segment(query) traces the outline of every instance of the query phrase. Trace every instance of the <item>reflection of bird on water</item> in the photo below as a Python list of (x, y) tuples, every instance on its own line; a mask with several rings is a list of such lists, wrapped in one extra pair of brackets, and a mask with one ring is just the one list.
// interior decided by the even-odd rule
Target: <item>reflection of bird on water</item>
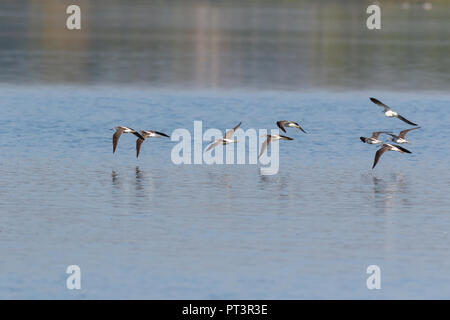
[(408, 186), (409, 186), (404, 175), (400, 173), (392, 173), (390, 181), (373, 176), (372, 179), (374, 190), (374, 194), (376, 198), (376, 203), (379, 204), (381, 203), (383, 208), (391, 207), (396, 199), (400, 197), (400, 195), (404, 195), (402, 198), (405, 205), (409, 205)]
[(144, 189), (143, 183), (143, 177), (144, 179), (143, 173), (140, 169), (139, 166), (136, 166), (135, 171), (135, 178), (136, 190), (140, 190)]
[(111, 175), (112, 179), (112, 183), (113, 185), (117, 185), (119, 181), (118, 178), (118, 174), (113, 170)]

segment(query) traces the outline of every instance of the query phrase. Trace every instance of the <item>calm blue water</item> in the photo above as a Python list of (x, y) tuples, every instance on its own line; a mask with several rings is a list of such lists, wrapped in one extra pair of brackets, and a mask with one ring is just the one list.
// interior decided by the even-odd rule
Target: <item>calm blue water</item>
[[(449, 237), (449, 144), (445, 137), (450, 134), (446, 109), (449, 97), (441, 94), (386, 94), (382, 97), (424, 128), (410, 134), (412, 155), (386, 153), (375, 170), (371, 170), (375, 147), (360, 143), (359, 137), (377, 129), (401, 130), (405, 127), (399, 120), (386, 118), (368, 99), (369, 92), (206, 92), (64, 87), (42, 87), (38, 88), (4, 87), (1, 91), (4, 112), (1, 121), (0, 222), (1, 256), (0, 293), (3, 298), (403, 298), (445, 298), (450, 294), (449, 277), (443, 270), (450, 268)], [(290, 133), (295, 140), (280, 144), (280, 170), (276, 176), (261, 176), (257, 165), (173, 165), (169, 154), (175, 142), (155, 139), (144, 144), (140, 158), (134, 158), (134, 136), (122, 135), (116, 155), (111, 153), (111, 127), (120, 123), (139, 128), (154, 128), (170, 134), (176, 127), (192, 130), (193, 120), (204, 119), (204, 127), (228, 128), (241, 120), (244, 128), (272, 128), (279, 117), (301, 120), (309, 135)], [(73, 293), (65, 288), (65, 269), (70, 263), (81, 266), (83, 291)], [(382, 268), (382, 290), (373, 293), (365, 287), (365, 267), (375, 263)], [(215, 115), (225, 106), (230, 106), (231, 114)]]
[[(418, 2), (406, 10), (396, 1), (383, 1), (382, 30), (374, 32), (365, 29), (366, 4), (360, 1), (253, 1), (246, 3), (239, 1), (126, 1), (79, 1), (85, 18), (82, 31), (73, 33), (64, 29), (66, 2), (53, 0), (42, 2), (5, 0), (0, 5), (0, 263), (0, 298), (61, 299), (268, 299), (355, 298), (359, 299), (450, 298), (450, 202), (449, 49), (449, 7), (446, 1), (434, 1), (432, 10), (425, 11)], [(167, 139), (154, 139), (144, 142), (139, 159), (135, 157), (135, 136), (123, 134), (113, 155), (110, 128), (121, 125), (170, 133), (181, 127), (193, 132), (194, 121), (203, 120), (203, 128), (226, 130), (242, 120), (242, 128), (271, 129), (282, 119), (298, 121), (309, 134), (287, 131), (293, 141), (280, 141), (280, 165), (278, 175), (262, 176), (259, 165), (174, 165), (169, 157), (176, 143)], [(382, 109), (368, 101), (373, 95), (422, 127), (408, 134), (412, 154), (385, 153), (375, 169), (371, 169), (376, 148), (358, 139), (380, 129), (396, 132), (410, 127), (399, 120), (383, 117)], [(66, 267), (75, 263), (82, 271), (82, 290), (66, 290)], [(381, 268), (381, 290), (366, 289), (366, 267), (375, 264)]]

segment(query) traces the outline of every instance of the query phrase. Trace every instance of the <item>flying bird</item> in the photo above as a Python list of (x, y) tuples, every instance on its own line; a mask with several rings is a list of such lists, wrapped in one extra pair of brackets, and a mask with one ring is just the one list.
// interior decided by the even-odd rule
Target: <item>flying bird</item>
[(269, 144), (270, 144), (272, 140), (293, 140), (293, 138), (281, 135), (265, 135), (267, 138), (263, 143), (261, 147), (261, 150), (259, 156), (260, 158), (262, 154), (263, 154)]
[(119, 139), (123, 132), (124, 133), (131, 133), (135, 135), (139, 138), (141, 139), (145, 139), (140, 133), (133, 129), (128, 127), (121, 126), (117, 126), (110, 130), (116, 130), (116, 131), (113, 135), (113, 153), (115, 152)]
[(241, 124), (241, 122), (238, 124), (232, 129), (226, 132), (226, 133), (223, 138), (221, 138), (217, 139), (214, 143), (210, 144), (208, 148), (207, 148), (205, 152), (206, 152), (212, 149), (221, 144), (224, 145), (231, 143), (235, 143), (239, 141), (231, 139), (235, 131)]
[(360, 140), (364, 143), (371, 144), (375, 144), (382, 143), (384, 142), (380, 140), (379, 141), (378, 136), (383, 133), (386, 134), (390, 134), (389, 132), (381, 131), (377, 132), (373, 132), (371, 137), (367, 138), (368, 137), (360, 137)]
[(136, 141), (136, 158), (137, 156), (138, 158), (141, 146), (145, 139), (149, 137), (153, 137), (157, 138), (164, 137), (170, 138), (169, 136), (164, 133), (159, 132), (151, 130), (145, 131), (147, 130), (144, 130), (140, 131), (140, 133), (143, 138), (138, 138)]
[(410, 121), (403, 117), (386, 105), (380, 101), (374, 98), (370, 98), (371, 101), (377, 105), (384, 108), (384, 114), (388, 117), (395, 117), (413, 126), (417, 126), (418, 125)]
[(405, 135), (410, 131), (421, 128), (422, 127), (417, 127), (413, 128), (401, 131), (398, 135), (397, 135), (390, 133), (386, 133), (389, 134), (391, 136), (390, 140), (396, 143), (403, 144), (401, 143), (406, 143), (410, 144), (410, 143), (407, 139), (406, 141)]
[(279, 121), (277, 121), (277, 125), (282, 131), (286, 133), (285, 127), (293, 127), (298, 129), (305, 133), (308, 133), (302, 128), (301, 128), (299, 124), (295, 122), (283, 120)]
[(398, 145), (388, 144), (383, 144), (380, 149), (376, 152), (372, 169), (375, 167), (379, 160), (382, 155), (387, 151), (396, 151), (402, 153), (411, 153), (410, 151)]

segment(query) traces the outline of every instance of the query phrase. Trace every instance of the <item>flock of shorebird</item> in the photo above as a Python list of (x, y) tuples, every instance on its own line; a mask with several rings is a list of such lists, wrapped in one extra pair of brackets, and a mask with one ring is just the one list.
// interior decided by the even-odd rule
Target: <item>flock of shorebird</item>
[[(235, 143), (239, 141), (231, 139), (231, 138), (235, 131), (241, 125), (241, 121), (240, 123), (236, 125), (232, 130), (227, 131), (223, 138), (219, 138), (214, 142), (209, 145), (206, 151), (208, 151), (221, 144), (224, 145), (231, 143)], [(261, 146), (259, 157), (263, 154), (267, 147), (272, 141), (279, 140), (292, 140), (294, 139), (283, 135), (274, 134), (270, 135), (265, 134), (266, 139)], [(284, 132), (286, 132), (285, 127), (289, 127), (296, 128), (300, 130), (305, 133), (307, 132), (297, 123), (292, 121), (281, 120), (276, 123), (279, 128)]]
[[(374, 98), (370, 98), (371, 101), (384, 109), (385, 116), (397, 118), (408, 124), (416, 127), (401, 131), (398, 135), (385, 131), (379, 131), (373, 132), (371, 137), (360, 137), (361, 142), (369, 144), (381, 144), (381, 148), (376, 152), (372, 169), (376, 166), (381, 156), (387, 151), (396, 151), (402, 153), (411, 153), (410, 151), (396, 144), (387, 143), (379, 139), (380, 134), (390, 135), (389, 140), (398, 144), (411, 143), (405, 137), (408, 132), (420, 128), (414, 123), (405, 118), (380, 101)], [(168, 134), (152, 130), (145, 130), (137, 131), (131, 128), (123, 126), (114, 127), (115, 132), (113, 135), (113, 153), (115, 152), (120, 136), (124, 133), (131, 133), (138, 137), (136, 144), (136, 157), (138, 157), (142, 143), (148, 138), (153, 137), (165, 137), (169, 138)], [(232, 139), (233, 133), (240, 127), (241, 122), (232, 129), (227, 131), (223, 137), (218, 139), (212, 143), (206, 148), (205, 153), (219, 145), (224, 145), (238, 142), (238, 140)], [(264, 153), (271, 141), (280, 140), (294, 140), (287, 136), (276, 134), (265, 134), (266, 139), (261, 146), (259, 157)], [(291, 121), (281, 120), (276, 122), (277, 126), (286, 134), (286, 127), (296, 128), (300, 131), (307, 133), (298, 123)]]
[[(156, 138), (165, 137), (170, 138), (167, 134), (160, 132), (152, 130), (144, 130), (138, 131), (133, 129), (129, 127), (121, 126), (117, 126), (110, 130), (115, 130), (115, 133), (113, 135), (113, 152), (114, 154), (118, 144), (120, 136), (124, 133), (131, 133), (138, 137), (136, 141), (136, 157), (138, 157), (140, 151), (141, 145), (146, 138), (153, 137), (158, 137)], [(214, 148), (219, 145), (225, 145), (231, 143), (235, 143), (239, 141), (232, 139), (232, 137), (236, 129), (240, 127), (241, 122), (232, 129), (226, 132), (223, 138), (218, 139), (209, 145), (205, 151), (206, 152)], [(271, 135), (265, 135), (267, 140), (262, 144), (259, 158), (263, 154), (270, 142), (276, 140), (293, 140), (292, 138), (282, 135), (273, 134)], [(306, 134), (306, 132), (298, 123), (290, 121), (282, 120), (277, 122), (277, 126), (284, 132), (286, 132), (285, 127), (290, 127), (297, 128)]]
[(372, 144), (381, 144), (381, 148), (376, 152), (372, 169), (376, 166), (381, 156), (387, 151), (396, 151), (402, 153), (411, 153), (410, 151), (397, 144), (393, 144), (384, 142), (378, 138), (380, 134), (385, 134), (391, 136), (389, 140), (399, 144), (410, 143), (405, 137), (408, 132), (420, 128), (414, 123), (408, 120), (400, 115), (396, 112), (392, 110), (389, 106), (374, 98), (369, 98), (372, 102), (381, 107), (384, 108), (384, 112), (385, 116), (390, 117), (394, 117), (399, 119), (408, 124), (417, 127), (408, 129), (401, 131), (397, 136), (391, 132), (381, 131), (373, 132), (371, 137), (360, 137), (360, 139), (363, 143)]

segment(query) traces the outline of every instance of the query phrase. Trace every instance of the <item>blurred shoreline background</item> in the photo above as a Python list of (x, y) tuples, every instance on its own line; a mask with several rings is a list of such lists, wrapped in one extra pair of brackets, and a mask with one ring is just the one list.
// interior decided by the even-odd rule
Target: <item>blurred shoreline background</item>
[(302, 90), (314, 88), (347, 89), (353, 90), (368, 89), (415, 91), (420, 90), (447, 90), (450, 86), (449, 68), (450, 36), (450, 7), (448, 1), (432, 1), (432, 7), (427, 9), (424, 1), (379, 1), (382, 15), (382, 30), (370, 30), (366, 29), (367, 8), (373, 1), (235, 1), (109, 1), (76, 1), (82, 12), (82, 30), (66, 30), (66, 9), (73, 1), (47, 0), (6, 0), (1, 3), (0, 50), (0, 84), (24, 84), (113, 85), (195, 89), (223, 88)]

